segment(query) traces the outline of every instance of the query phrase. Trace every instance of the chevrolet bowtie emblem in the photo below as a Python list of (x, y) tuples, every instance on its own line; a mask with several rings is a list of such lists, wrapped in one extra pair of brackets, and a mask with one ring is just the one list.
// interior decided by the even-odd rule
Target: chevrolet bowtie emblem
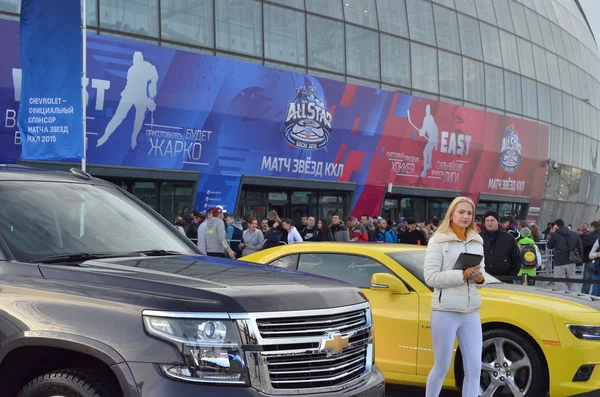
[(336, 332), (337, 333), (329, 333), (328, 338), (321, 341), (320, 346), (320, 351), (325, 352), (329, 355), (334, 354), (338, 354), (342, 352), (344, 348), (348, 346), (349, 342), (349, 337), (342, 337), (340, 333)]

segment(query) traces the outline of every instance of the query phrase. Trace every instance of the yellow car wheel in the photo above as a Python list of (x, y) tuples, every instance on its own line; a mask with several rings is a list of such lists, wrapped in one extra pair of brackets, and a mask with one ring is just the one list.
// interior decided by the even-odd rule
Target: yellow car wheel
[[(518, 332), (503, 328), (495, 328), (483, 332), (482, 368), (479, 394), (481, 397), (502, 396), (546, 396), (549, 389), (547, 367), (546, 363), (541, 353), (533, 342)], [(462, 386), (463, 373), (462, 360), (457, 363), (457, 380), (460, 380), (458, 387)]]

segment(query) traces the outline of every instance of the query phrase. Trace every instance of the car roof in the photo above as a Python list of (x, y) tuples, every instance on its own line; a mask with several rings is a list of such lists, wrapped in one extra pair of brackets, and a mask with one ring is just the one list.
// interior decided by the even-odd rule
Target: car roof
[(350, 253), (374, 253), (374, 252), (386, 254), (396, 252), (424, 252), (426, 247), (417, 245), (397, 243), (369, 242), (304, 242), (302, 243), (287, 245), (283, 245), (269, 249), (270, 252), (281, 252), (285, 251), (296, 252), (325, 251), (330, 251), (334, 248), (337, 253), (349, 252)]
[(18, 165), (14, 165), (0, 164), (0, 181), (38, 181), (47, 182), (80, 183), (89, 184), (89, 183), (110, 185), (110, 183), (93, 177), (87, 173), (75, 167), (70, 169), (68, 172), (64, 171), (42, 169)]

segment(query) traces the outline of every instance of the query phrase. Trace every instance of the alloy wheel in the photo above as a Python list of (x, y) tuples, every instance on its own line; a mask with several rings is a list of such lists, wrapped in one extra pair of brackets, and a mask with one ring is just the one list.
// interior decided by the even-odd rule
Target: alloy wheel
[(501, 396), (509, 396), (520, 397), (525, 396), (531, 387), (532, 379), (532, 365), (529, 357), (522, 347), (515, 342), (509, 339), (501, 337), (494, 337), (483, 341), (482, 370), (479, 395), (482, 397)]

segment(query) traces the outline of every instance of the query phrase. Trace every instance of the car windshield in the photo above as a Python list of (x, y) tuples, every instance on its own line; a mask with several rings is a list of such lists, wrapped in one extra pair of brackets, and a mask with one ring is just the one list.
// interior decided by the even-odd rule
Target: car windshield
[[(423, 273), (423, 269), (425, 258), (425, 251), (416, 251), (412, 252), (395, 252), (386, 254), (399, 264), (425, 285), (426, 285)], [(502, 282), (489, 274), (486, 274), (486, 283), (491, 284)]]
[(36, 262), (52, 256), (85, 254), (89, 256), (161, 250), (198, 255), (191, 244), (177, 230), (169, 228), (167, 223), (115, 187), (74, 183), (22, 181), (0, 181), (0, 235), (16, 259), (23, 262)]

